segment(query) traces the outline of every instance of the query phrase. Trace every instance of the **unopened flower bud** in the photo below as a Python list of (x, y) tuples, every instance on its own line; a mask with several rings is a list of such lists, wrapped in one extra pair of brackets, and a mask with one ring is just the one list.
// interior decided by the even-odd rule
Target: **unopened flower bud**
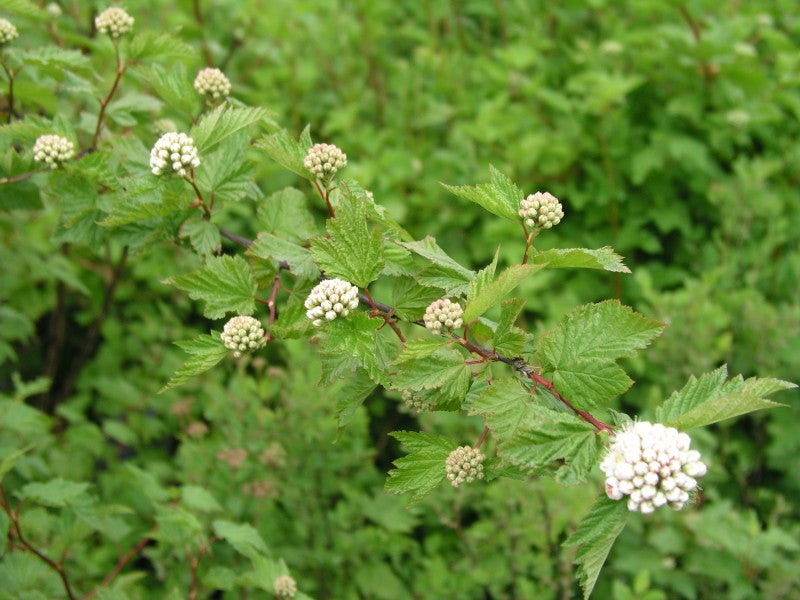
[(463, 324), (463, 309), (459, 304), (446, 298), (435, 301), (428, 306), (423, 319), (426, 328), (435, 333), (445, 335), (455, 329), (460, 328)]
[(9, 21), (3, 18), (0, 18), (0, 46), (3, 46), (7, 44), (18, 37), (19, 35), (17, 28)]
[(338, 317), (346, 317), (352, 310), (356, 309), (359, 303), (358, 294), (358, 288), (346, 281), (336, 278), (324, 280), (314, 287), (303, 305), (307, 310), (306, 315), (312, 322), (314, 326), (321, 326), (325, 320), (332, 321)]
[(298, 590), (295, 580), (290, 575), (281, 575), (274, 580), (273, 585), (276, 596), (281, 600), (290, 600), (294, 598)]
[(548, 192), (537, 192), (521, 200), (518, 213), (523, 219), (524, 224), (531, 229), (548, 229), (559, 223), (564, 215), (562, 206), (558, 199)]
[(304, 159), (304, 166), (314, 175), (319, 179), (323, 181), (329, 181), (342, 168), (347, 165), (347, 156), (336, 145), (320, 143), (322, 144), (316, 144), (309, 149)]
[(462, 446), (451, 452), (445, 462), (445, 471), (448, 479), (451, 483), (453, 487), (458, 487), (464, 483), (470, 483), (476, 479), (483, 479), (484, 475), (483, 470), (483, 463), (485, 459), (485, 455), (478, 450), (469, 446)]
[(112, 39), (116, 39), (133, 30), (134, 18), (121, 8), (115, 7), (109, 7), (101, 13), (95, 19), (95, 26), (99, 33), (109, 35)]
[(71, 141), (64, 137), (59, 135), (52, 134), (40, 136), (35, 142), (33, 149), (34, 160), (37, 162), (44, 162), (50, 169), (55, 169), (74, 156), (74, 145)]
[(200, 161), (193, 139), (184, 133), (168, 132), (161, 136), (152, 149), (150, 155), (150, 165), (153, 175), (160, 175), (165, 172), (173, 172), (182, 177), (186, 177), (190, 171), (199, 166)]
[(212, 99), (216, 100), (221, 98), (225, 98), (230, 95), (231, 87), (231, 83), (225, 74), (220, 70), (216, 68), (205, 68), (199, 71), (194, 81), (194, 87), (199, 94), (207, 96)]
[(265, 331), (261, 323), (255, 318), (248, 316), (237, 316), (230, 319), (225, 325), (221, 337), (225, 347), (233, 352), (233, 356), (238, 358), (245, 353), (249, 353), (264, 346), (266, 343)]

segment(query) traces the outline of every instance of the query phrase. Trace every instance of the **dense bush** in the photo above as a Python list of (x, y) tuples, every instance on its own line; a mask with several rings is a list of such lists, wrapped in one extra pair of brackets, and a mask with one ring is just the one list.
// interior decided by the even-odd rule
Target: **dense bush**
[[(303, 598), (563, 598), (593, 591), (600, 598), (800, 597), (800, 485), (796, 476), (800, 414), (795, 390), (778, 397), (789, 406), (718, 424), (719, 420), (775, 405), (764, 397), (787, 387), (800, 368), (800, 216), (795, 165), (800, 157), (800, 25), (793, 2), (640, 1), (353, 3), (275, 0), (132, 0), (109, 14), (106, 3), (0, 1), (0, 58), (4, 70), (0, 159), (0, 491), (0, 598), (291, 597), (291, 576)], [(686, 429), (709, 471), (685, 508), (628, 514), (629, 476), (602, 458), (630, 433), (629, 415)], [(563, 223), (552, 200), (523, 205), (551, 215), (519, 214), (520, 200), (543, 188), (563, 202)], [(702, 477), (696, 456), (684, 455), (681, 471)], [(350, 293), (358, 286), (360, 306), (330, 298)], [(655, 508), (645, 496), (629, 507), (646, 512)], [(660, 475), (652, 493), (669, 494)]]

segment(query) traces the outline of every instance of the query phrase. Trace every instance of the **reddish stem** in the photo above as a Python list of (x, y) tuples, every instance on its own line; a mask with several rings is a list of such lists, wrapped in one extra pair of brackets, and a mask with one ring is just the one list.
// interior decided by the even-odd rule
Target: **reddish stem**
[(489, 432), (489, 427), (485, 426), (482, 433), (475, 446), (474, 447), (476, 450), (479, 449), (482, 444), (485, 440)]
[(314, 181), (314, 185), (318, 192), (320, 196), (325, 202), (329, 212), (330, 218), (335, 218), (335, 212), (329, 200), (328, 194), (329, 190), (326, 189), (324, 190), (321, 188), (317, 181)]
[(532, 381), (545, 387), (555, 398), (561, 402), (581, 418), (591, 424), (596, 428), (601, 431), (605, 430), (609, 431), (613, 430), (613, 427), (601, 422), (586, 411), (578, 409), (558, 392), (556, 390), (553, 383), (535, 372), (531, 372), (529, 375)]
[(150, 533), (149, 532), (134, 546), (126, 554), (120, 558), (114, 567), (98, 586), (94, 588), (91, 592), (84, 596), (83, 600), (89, 600), (98, 594), (100, 590), (110, 585), (119, 574), (125, 566), (129, 562), (144, 549), (147, 544), (152, 538), (152, 534), (156, 529), (155, 525)]
[(119, 85), (121, 78), (125, 71), (125, 66), (120, 56), (119, 51), (118, 43), (114, 43), (117, 66), (117, 70), (115, 78), (111, 88), (108, 94), (101, 102), (100, 109), (95, 130), (89, 146), (90, 151), (95, 149), (97, 145), (101, 131), (104, 117), (108, 105), (112, 99)]

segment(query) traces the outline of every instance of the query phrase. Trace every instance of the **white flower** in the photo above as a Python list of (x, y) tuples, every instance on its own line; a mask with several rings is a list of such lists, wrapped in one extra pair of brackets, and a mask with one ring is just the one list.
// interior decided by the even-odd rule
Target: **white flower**
[(303, 305), (307, 308), (306, 316), (312, 320), (314, 326), (321, 326), (325, 320), (331, 321), (340, 316), (345, 317), (359, 305), (358, 288), (346, 281), (336, 278), (324, 280), (314, 287)]
[(265, 332), (261, 322), (254, 318), (249, 316), (237, 316), (230, 319), (225, 325), (221, 337), (225, 347), (233, 351), (233, 356), (238, 358), (244, 353), (248, 353), (260, 348), (266, 344)]
[[(608, 497), (617, 501), (628, 495), (627, 507), (631, 510), (648, 514), (667, 503), (676, 509), (681, 509), (689, 499), (689, 493), (699, 486), (696, 478), (705, 475), (707, 471), (706, 465), (700, 461), (700, 453), (690, 449), (691, 439), (687, 434), (678, 432), (675, 428), (647, 422), (635, 422), (616, 433), (609, 449), (600, 466), (606, 476), (605, 487)], [(642, 459), (634, 461), (630, 458), (640, 455)]]
[(435, 301), (428, 306), (423, 319), (426, 328), (437, 334), (443, 334), (459, 328), (463, 325), (463, 308), (458, 304), (448, 299), (444, 298)]
[(290, 575), (281, 575), (274, 580), (273, 585), (277, 597), (282, 600), (290, 600), (295, 597), (297, 590), (297, 586), (295, 581)]
[(483, 463), (486, 456), (477, 449), (465, 445), (458, 448), (450, 453), (445, 462), (445, 472), (453, 487), (458, 487), (463, 483), (470, 483), (476, 479), (483, 479), (484, 475), (483, 470), (484, 468)]
[(200, 162), (193, 139), (183, 133), (169, 132), (161, 136), (152, 149), (150, 155), (150, 167), (154, 175), (160, 175), (166, 170), (176, 173), (184, 178), (190, 170), (199, 166)]
[(55, 2), (51, 2), (46, 5), (45, 9), (51, 17), (57, 18), (62, 15), (62, 10), (60, 6)]
[(537, 192), (521, 200), (518, 213), (524, 220), (524, 224), (529, 228), (548, 229), (559, 223), (564, 215), (562, 206), (558, 199), (548, 192)]
[(222, 71), (216, 68), (205, 68), (199, 71), (194, 81), (194, 87), (199, 94), (203, 95), (207, 95), (213, 99), (224, 98), (230, 95), (231, 88), (231, 84), (229, 80)]
[(347, 156), (337, 146), (330, 144), (316, 144), (308, 150), (304, 160), (304, 166), (320, 180), (326, 181), (332, 178), (338, 170), (347, 165)]
[(56, 169), (64, 162), (70, 159), (74, 156), (74, 144), (66, 138), (55, 134), (40, 136), (35, 142), (33, 149), (34, 160), (37, 162), (43, 162), (52, 169)]
[(4, 45), (10, 42), (15, 39), (19, 36), (17, 28), (9, 21), (3, 18), (0, 18), (0, 46)]
[(123, 9), (116, 7), (109, 7), (101, 13), (95, 19), (95, 26), (100, 34), (106, 34), (115, 39), (133, 30), (134, 18)]

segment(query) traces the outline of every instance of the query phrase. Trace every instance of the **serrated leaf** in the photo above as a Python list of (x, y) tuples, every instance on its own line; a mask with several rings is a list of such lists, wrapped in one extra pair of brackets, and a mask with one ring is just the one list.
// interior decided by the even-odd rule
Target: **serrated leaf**
[(400, 364), (409, 360), (422, 359), (429, 357), (447, 346), (448, 342), (447, 338), (439, 336), (435, 337), (432, 336), (408, 341), (399, 356), (395, 359), (394, 364)]
[(420, 256), (426, 259), (432, 264), (441, 267), (466, 283), (473, 279), (475, 272), (462, 266), (448, 255), (444, 250), (440, 248), (433, 237), (428, 236), (421, 240), (410, 242), (397, 242), (402, 246), (410, 250)]
[(203, 313), (207, 318), (218, 319), (223, 317), (228, 313), (235, 313), (241, 315), (251, 315), (255, 308), (254, 298), (257, 290), (257, 286), (250, 267), (246, 260), (238, 255), (234, 257), (226, 256), (208, 258), (204, 267), (195, 272), (170, 278), (163, 282), (187, 292), (192, 299), (204, 301)]
[(562, 461), (566, 464), (561, 470), (570, 474), (572, 480), (579, 481), (584, 480), (595, 465), (602, 447), (600, 436), (592, 425), (566, 412), (560, 412), (532, 404), (526, 413), (524, 422), (520, 424), (514, 436), (502, 444), (499, 449), (500, 456), (511, 464), (533, 472), (539, 471), (554, 461)]
[(348, 426), (352, 420), (353, 416), (358, 408), (362, 405), (364, 401), (375, 389), (377, 385), (366, 371), (361, 370), (349, 378), (338, 392), (337, 397), (336, 409), (338, 420), (338, 426), (340, 429)]
[(285, 188), (261, 200), (258, 205), (257, 215), (259, 230), (274, 234), (297, 243), (305, 242), (312, 237), (318, 235), (319, 231), (311, 213), (308, 209), (305, 195), (299, 190), (295, 188)]
[(398, 440), (409, 453), (394, 462), (396, 468), (389, 471), (385, 486), (386, 491), (397, 494), (409, 494), (409, 505), (417, 504), (438, 485), (445, 477), (445, 461), (449, 454), (457, 448), (457, 444), (451, 440), (443, 436), (420, 432), (398, 431), (390, 434)]
[(412, 278), (408, 277), (402, 277), (395, 280), (392, 291), (392, 304), (398, 316), (402, 319), (408, 321), (414, 321), (421, 318), (424, 314), (427, 307), (433, 302), (441, 297), (441, 292), (437, 289), (421, 285)]
[(624, 528), (628, 517), (629, 512), (624, 502), (614, 501), (603, 495), (595, 503), (588, 514), (580, 524), (575, 532), (564, 542), (564, 546), (569, 547), (579, 546), (575, 559), (576, 564), (579, 565), (578, 574), (583, 591), (584, 600), (588, 600), (594, 588), (602, 567), (616, 539)]
[(255, 142), (255, 146), (261, 149), (273, 160), (288, 170), (310, 181), (314, 181), (315, 177), (304, 167), (303, 160), (308, 151), (313, 144), (310, 134), (309, 127), (305, 127), (298, 140), (294, 139), (287, 131), (283, 130), (264, 136)]
[(488, 286), (494, 281), (499, 254), (499, 248), (498, 248), (491, 263), (485, 268), (480, 270), (470, 282), (467, 292), (467, 301), (468, 303), (472, 301)]
[(206, 115), (192, 129), (190, 134), (200, 155), (209, 151), (215, 146), (227, 138), (264, 120), (271, 121), (267, 110), (260, 107), (252, 107), (236, 108), (226, 105), (222, 105)]
[(191, 485), (184, 485), (181, 489), (181, 500), (190, 509), (202, 512), (221, 512), (223, 508), (211, 492), (202, 487)]
[(395, 375), (392, 380), (394, 387), (419, 391), (436, 389), (440, 391), (441, 396), (436, 406), (443, 410), (450, 410), (458, 408), (468, 392), (471, 379), (471, 373), (461, 354), (455, 349), (445, 348), (423, 359), (413, 359), (400, 364)]
[(120, 190), (111, 195), (110, 200), (111, 211), (106, 218), (99, 221), (99, 225), (109, 227), (117, 227), (161, 217), (165, 217), (179, 212), (188, 210), (191, 197), (185, 183), (176, 179), (161, 179), (154, 177), (122, 180)]
[(359, 287), (366, 287), (380, 275), (384, 265), (383, 252), (383, 242), (381, 234), (377, 229), (369, 230), (366, 219), (366, 209), (362, 201), (355, 198), (343, 198), (336, 210), (336, 217), (328, 220), (327, 225), (328, 236), (313, 239), (311, 249), (319, 267), (330, 277), (340, 277)]
[(598, 249), (575, 248), (569, 249), (553, 249), (534, 253), (529, 260), (535, 264), (542, 264), (549, 268), (576, 268), (599, 269), (615, 272), (630, 273), (629, 269), (622, 261), (622, 257), (617, 254), (609, 246)]
[(166, 70), (160, 65), (156, 63), (148, 65), (148, 69), (144, 70), (145, 76), (157, 95), (169, 106), (173, 109), (182, 112), (190, 113), (196, 108), (197, 98), (190, 79), (185, 67), (182, 63), (177, 62), (170, 65), (170, 69)]
[(196, 54), (196, 50), (179, 38), (163, 33), (159, 33), (148, 31), (135, 35), (128, 46), (127, 53), (128, 60), (136, 60), (170, 57), (193, 58)]
[(552, 373), (552, 380), (558, 392), (579, 409), (588, 410), (607, 404), (629, 389), (633, 383), (623, 369), (613, 362), (594, 359), (579, 359), (568, 365), (563, 366)]
[(193, 377), (209, 370), (218, 364), (229, 352), (222, 342), (217, 331), (209, 335), (202, 335), (193, 340), (177, 343), (177, 345), (192, 356), (173, 374), (169, 381), (159, 392), (160, 393), (181, 385)]
[(33, 65), (45, 71), (60, 75), (65, 71), (78, 72), (87, 72), (91, 70), (91, 62), (88, 57), (77, 50), (69, 50), (52, 46), (41, 46), (37, 48), (26, 50), (21, 53), (21, 59), (27, 64)]
[(493, 438), (500, 442), (512, 438), (520, 427), (525, 421), (531, 407), (534, 403), (530, 391), (524, 388), (519, 380), (515, 378), (507, 378), (494, 381), (476, 398), (472, 402), (469, 409), (469, 415), (483, 415), (486, 419)]
[(523, 197), (522, 191), (505, 176), (491, 166), (492, 183), (482, 184), (474, 186), (454, 186), (442, 184), (446, 189), (458, 197), (474, 202), (495, 215), (514, 221), (520, 221), (518, 213), (520, 201)]
[(471, 323), (500, 301), (522, 282), (529, 275), (543, 268), (543, 265), (527, 264), (523, 265), (517, 264), (507, 268), (493, 281), (482, 288), (480, 292), (465, 308), (463, 318), (465, 323)]
[(264, 541), (258, 531), (248, 523), (236, 523), (225, 520), (215, 520), (212, 525), (215, 534), (220, 538), (226, 541), (240, 553), (245, 556), (252, 558), (262, 555), (268, 554), (268, 549)]
[(12, 470), (16, 462), (30, 450), (34, 447), (31, 444), (23, 448), (17, 449), (4, 456), (0, 462), (0, 483), (1, 483), (6, 474)]
[(20, 498), (27, 500), (46, 506), (59, 508), (68, 506), (76, 502), (86, 498), (86, 492), (89, 486), (88, 482), (75, 482), (65, 480), (59, 477), (44, 483), (35, 482), (25, 485), (20, 492)]
[(205, 256), (212, 254), (217, 253), (221, 250), (221, 237), (217, 226), (199, 217), (199, 215), (195, 218), (189, 219), (183, 223), (180, 232), (180, 237), (188, 237), (191, 245), (198, 254)]
[(520, 298), (512, 298), (502, 303), (500, 316), (494, 334), (493, 344), (496, 351), (500, 353), (512, 356), (517, 356), (523, 352), (525, 341), (525, 335), (523, 331), (513, 326), (525, 305), (525, 300)]
[(542, 364), (551, 370), (574, 364), (579, 359), (596, 359), (613, 360), (625, 356), (633, 356), (636, 350), (646, 347), (664, 328), (663, 324), (643, 316), (614, 300), (579, 306), (566, 315), (556, 326), (538, 340), (537, 354)]
[(766, 397), (780, 391), (798, 387), (793, 383), (770, 378), (750, 378), (746, 380), (738, 376), (726, 382), (727, 368), (724, 366), (699, 378), (691, 377), (682, 390), (673, 393), (670, 397), (657, 411), (658, 422), (681, 429), (688, 429), (707, 425), (723, 420), (758, 410), (786, 405), (767, 400)]
[(308, 249), (289, 241), (279, 238), (272, 234), (262, 231), (247, 251), (248, 255), (267, 260), (284, 261), (289, 264), (291, 272), (300, 277), (315, 280), (319, 278), (320, 272), (314, 262), (313, 256)]
[(379, 319), (371, 319), (366, 312), (356, 312), (344, 319), (336, 319), (326, 325), (325, 348), (326, 353), (332, 351), (346, 354), (356, 358), (365, 370), (374, 381), (383, 385), (388, 385), (388, 379), (386, 374), (390, 351), (385, 338), (382, 337), (378, 329), (384, 322)]

